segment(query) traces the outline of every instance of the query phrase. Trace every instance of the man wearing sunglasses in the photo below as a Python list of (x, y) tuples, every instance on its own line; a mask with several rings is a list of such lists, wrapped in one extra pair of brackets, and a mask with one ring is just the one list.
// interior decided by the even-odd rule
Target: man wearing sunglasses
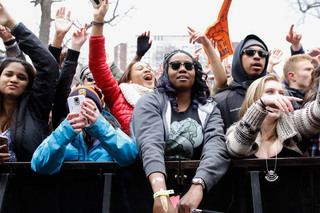
[(247, 89), (253, 81), (267, 74), (267, 67), (269, 56), (268, 48), (264, 42), (256, 35), (250, 34), (241, 41), (239, 43), (235, 49), (233, 57), (231, 72), (233, 80), (227, 88), (223, 91), (215, 95), (214, 98), (221, 113), (224, 123), (224, 128), (225, 132), (234, 122), (238, 121), (239, 110), (241, 106), (245, 96)]

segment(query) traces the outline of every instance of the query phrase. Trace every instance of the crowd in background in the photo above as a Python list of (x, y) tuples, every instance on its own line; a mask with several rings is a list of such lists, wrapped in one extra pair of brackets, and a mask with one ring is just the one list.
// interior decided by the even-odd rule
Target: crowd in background
[[(122, 206), (124, 212), (188, 212), (199, 207), (213, 210), (216, 203), (206, 202), (206, 198), (227, 172), (232, 158), (263, 158), (319, 156), (320, 109), (319, 78), (320, 48), (316, 47), (308, 52), (304, 51), (301, 42), (302, 35), (295, 32), (292, 25), (286, 38), (287, 42), (291, 43), (291, 56), (284, 61), (283, 76), (278, 76), (273, 68), (282, 61), (282, 51), (278, 49), (270, 50), (263, 40), (256, 35), (250, 34), (241, 40), (235, 49), (231, 64), (227, 60), (221, 61), (214, 41), (209, 39), (202, 33), (189, 27), (190, 43), (198, 43), (202, 45), (208, 58), (209, 64), (200, 64), (198, 50), (192, 53), (174, 49), (165, 55), (161, 70), (156, 76), (152, 67), (143, 61), (143, 56), (152, 46), (149, 32), (145, 32), (138, 36), (136, 55), (125, 70), (121, 70), (114, 62), (110, 61), (105, 49), (105, 36), (115, 36), (111, 32), (106, 35), (102, 34), (109, 2), (99, 0), (99, 5), (93, 8), (93, 17), (91, 33), (88, 39), (87, 29), (87, 24), (72, 33), (70, 48), (62, 49), (62, 41), (74, 22), (70, 20), (70, 12), (63, 7), (58, 10), (54, 21), (55, 33), (52, 43), (47, 47), (21, 22), (17, 22), (0, 2), (0, 34), (7, 52), (0, 57), (0, 136), (9, 142), (0, 146), (0, 161), (31, 161), (31, 168), (36, 172), (44, 174), (58, 173), (64, 161), (114, 161), (122, 167), (130, 166), (138, 161), (142, 161), (144, 174), (135, 174), (129, 169), (129, 177), (121, 179), (128, 201)], [(171, 160), (200, 160), (199, 168), (189, 174), (184, 187), (176, 188), (174, 175), (166, 170), (165, 162)], [(89, 43), (88, 65), (78, 68), (81, 72), (76, 72), (81, 48), (87, 39)], [(71, 111), (70, 100), (75, 101), (79, 96), (84, 96), (80, 111)], [(267, 170), (266, 179), (275, 182), (278, 178), (275, 170)], [(170, 196), (180, 196), (179, 203), (173, 204), (170, 200)], [(26, 61), (26, 54), (33, 64)], [(75, 83), (76, 78), (81, 79)]]

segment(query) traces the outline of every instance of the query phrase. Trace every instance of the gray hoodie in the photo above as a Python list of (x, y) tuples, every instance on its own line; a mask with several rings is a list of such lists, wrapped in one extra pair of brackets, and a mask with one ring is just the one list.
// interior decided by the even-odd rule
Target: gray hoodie
[[(150, 94), (144, 95), (137, 103), (134, 109), (130, 125), (130, 135), (137, 144), (140, 156), (143, 162), (143, 166), (147, 177), (154, 172), (160, 172), (166, 175), (165, 160), (165, 146), (169, 134), (172, 108), (166, 95), (155, 90), (155, 92)], [(223, 129), (223, 123), (219, 110), (216, 106), (215, 102), (210, 100), (204, 105), (199, 104), (198, 111), (199, 118), (200, 118), (204, 136), (201, 158), (199, 167), (197, 169), (195, 177), (202, 178), (206, 184), (207, 190), (210, 190), (220, 179), (225, 173), (229, 167), (230, 161), (226, 148), (225, 141), (225, 137)]]

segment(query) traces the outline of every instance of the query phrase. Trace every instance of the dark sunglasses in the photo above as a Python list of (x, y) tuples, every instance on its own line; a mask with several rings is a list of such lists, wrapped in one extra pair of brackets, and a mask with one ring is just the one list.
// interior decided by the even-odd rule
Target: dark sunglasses
[(175, 62), (170, 62), (169, 64), (173, 70), (179, 70), (180, 66), (183, 65), (184, 65), (185, 69), (189, 71), (191, 71), (194, 67), (195, 63), (189, 62), (181, 63), (178, 61), (173, 61)]
[(257, 53), (255, 52), (258, 52), (259, 57), (263, 58), (267, 58), (269, 54), (270, 53), (264, 50), (260, 50), (248, 49), (244, 49), (243, 52), (244, 53), (248, 56), (253, 56)]
[(88, 82), (94, 82), (95, 81), (92, 75), (91, 74), (90, 76), (91, 72), (89, 72), (83, 76), (82, 80), (84, 81), (86, 78)]
[(94, 82), (95, 81), (93, 77), (94, 76), (86, 76), (87, 81), (90, 82)]

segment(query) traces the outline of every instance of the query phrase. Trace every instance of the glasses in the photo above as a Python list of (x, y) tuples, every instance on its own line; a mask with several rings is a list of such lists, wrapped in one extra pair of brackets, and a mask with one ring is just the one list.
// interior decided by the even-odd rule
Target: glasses
[(175, 62), (170, 62), (169, 64), (173, 70), (179, 70), (181, 65), (184, 65), (185, 69), (189, 71), (191, 71), (194, 67), (195, 63), (189, 62), (181, 63), (178, 61), (173, 61)]
[(244, 48), (243, 53), (244, 53), (248, 56), (253, 56), (258, 52), (259, 57), (263, 58), (267, 58), (269, 54), (267, 51), (263, 50), (246, 49), (245, 49)]
[(84, 75), (82, 79), (83, 79), (83, 82), (86, 78), (88, 82), (94, 82), (95, 81), (92, 75), (91, 74), (90, 76), (91, 72), (88, 72), (88, 73)]

